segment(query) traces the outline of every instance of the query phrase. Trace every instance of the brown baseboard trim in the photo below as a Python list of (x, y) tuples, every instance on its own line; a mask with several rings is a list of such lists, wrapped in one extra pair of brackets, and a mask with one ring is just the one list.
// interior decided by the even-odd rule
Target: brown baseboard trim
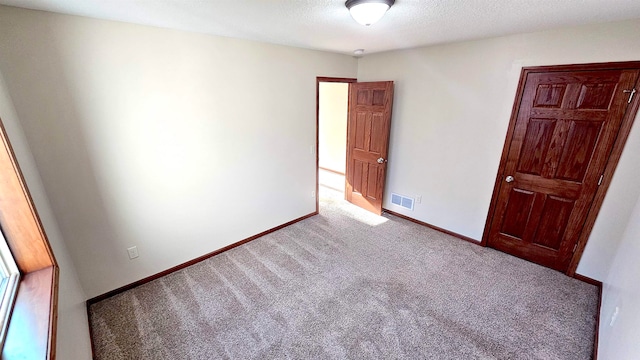
[(597, 288), (602, 288), (603, 285), (601, 281), (596, 280), (586, 276), (575, 273), (573, 277), (576, 279), (587, 283), (599, 287)]
[(480, 241), (471, 238), (436, 226), (427, 223), (393, 211), (383, 208), (383, 212), (385, 212), (420, 225), (425, 226), (437, 231), (447, 234), (468, 242), (481, 246)]
[(91, 358), (95, 360), (95, 353), (94, 336), (92, 326), (92, 318), (90, 310), (91, 303), (88, 301), (86, 301), (86, 308), (87, 316), (89, 331), (90, 338), (91, 352)]
[(241, 245), (249, 242), (273, 232), (318, 214), (318, 212), (314, 212), (301, 217), (280, 225), (227, 246), (186, 262), (173, 267), (158, 273), (105, 293), (87, 300), (87, 309), (93, 304), (118, 294), (167, 275), (202, 261)]
[(593, 350), (593, 355), (592, 359), (597, 360), (598, 351), (599, 331), (599, 324), (601, 312), (602, 299), (603, 291), (603, 282), (575, 273), (573, 277), (576, 279), (595, 286), (598, 288), (598, 298), (597, 313), (595, 325), (595, 330)]
[(318, 168), (325, 171), (333, 173), (340, 175), (345, 176), (345, 173), (334, 170), (328, 168), (322, 167), (319, 166)]

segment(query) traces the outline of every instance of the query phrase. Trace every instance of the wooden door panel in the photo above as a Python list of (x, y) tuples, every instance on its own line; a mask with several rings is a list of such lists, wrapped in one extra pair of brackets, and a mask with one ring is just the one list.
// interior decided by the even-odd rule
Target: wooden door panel
[(491, 246), (549, 267), (563, 271), (568, 267), (574, 247), (584, 224), (597, 188), (598, 179), (603, 172), (626, 110), (628, 98), (622, 90), (633, 87), (640, 72), (636, 70), (601, 70), (597, 71), (578, 71), (529, 73), (524, 80), (520, 99), (515, 99), (518, 110), (514, 115), (512, 137), (506, 144), (508, 150), (504, 164), (500, 166), (505, 176), (512, 176), (514, 181), (501, 183), (494, 194), (495, 210), (488, 233), (488, 242)]
[(543, 167), (547, 158), (547, 153), (551, 144), (552, 137), (556, 127), (557, 120), (553, 119), (544, 119), (532, 118), (530, 122), (524, 137), (524, 141), (522, 149), (522, 155), (519, 160), (518, 167), (518, 172), (537, 175), (542, 175)]
[(356, 115), (355, 124), (354, 147), (355, 149), (367, 151), (367, 146), (366, 144), (368, 136), (367, 135), (367, 113), (363, 112), (358, 112)]
[(372, 105), (377, 106), (384, 106), (385, 96), (386, 90), (374, 90), (376, 89), (372, 90), (373, 95), (372, 98)]
[(379, 155), (383, 152), (386, 146), (386, 142), (384, 130), (385, 128), (385, 124), (384, 113), (380, 112), (372, 113), (371, 130), (369, 152)]
[(561, 105), (564, 98), (564, 94), (566, 90), (566, 84), (539, 84), (536, 90), (536, 94), (534, 100), (533, 107), (538, 107), (559, 108)]
[(368, 174), (367, 163), (358, 160), (354, 160), (352, 168), (353, 168), (353, 179), (351, 183), (353, 186), (353, 192), (361, 194), (363, 193), (365, 188), (364, 185), (366, 185), (366, 178), (365, 178)]
[(532, 79), (537, 82), (536, 87), (536, 96), (531, 108), (546, 108), (592, 110), (609, 110), (611, 104), (616, 93), (621, 71), (615, 70), (613, 71), (600, 71), (580, 74), (560, 73), (546, 73), (533, 74)]
[[(347, 200), (370, 211), (381, 214), (382, 210), (382, 200), (386, 171), (386, 167), (393, 95), (393, 82), (376, 82), (374, 83), (355, 83), (350, 85), (349, 119), (347, 128), (347, 152), (346, 187), (345, 196)], [(377, 162), (382, 157), (382, 163)]]
[(359, 89), (355, 92), (357, 93), (356, 98), (356, 105), (361, 105), (368, 106), (372, 105), (373, 101), (372, 92), (370, 89)]
[(545, 159), (541, 175), (542, 176), (534, 179), (554, 179), (560, 157), (563, 151), (569, 128), (569, 122), (561, 120), (557, 120), (556, 123)]
[(533, 243), (542, 246), (558, 251), (564, 234), (567, 228), (570, 215), (572, 212), (575, 204), (574, 200), (551, 196), (547, 196), (545, 200), (543, 209), (537, 220), (539, 224), (533, 237)]
[(381, 167), (373, 164), (369, 164), (368, 167), (367, 190), (366, 194), (366, 198), (370, 200), (370, 201), (374, 201), (378, 200), (378, 188), (380, 180), (381, 171)]
[(617, 78), (616, 80), (608, 83), (590, 83), (582, 84), (576, 105), (576, 109), (591, 109), (608, 110), (612, 102), (615, 90), (617, 86)]
[(600, 134), (602, 128), (603, 122), (599, 121), (571, 121), (568, 133), (558, 165), (555, 178), (578, 182), (582, 182), (595, 149), (596, 142)]
[(354, 160), (353, 168), (354, 172), (353, 171), (352, 191), (362, 196), (371, 200), (375, 200), (378, 198), (376, 193), (379, 186), (382, 173), (382, 166), (376, 164), (372, 164), (358, 160)]
[(499, 235), (514, 240), (518, 240), (558, 251), (563, 236), (567, 229), (569, 218), (575, 204), (575, 200), (552, 196), (547, 196), (540, 193), (514, 188), (511, 192)]
[(527, 224), (534, 204), (535, 196), (534, 192), (516, 188), (512, 188), (509, 196), (505, 214), (500, 231), (501, 234), (508, 235), (516, 239), (521, 240), (523, 239)]

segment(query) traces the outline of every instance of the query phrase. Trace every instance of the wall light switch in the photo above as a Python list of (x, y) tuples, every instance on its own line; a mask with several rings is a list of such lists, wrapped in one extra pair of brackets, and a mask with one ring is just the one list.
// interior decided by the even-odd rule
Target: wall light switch
[(127, 248), (128, 253), (129, 257), (129, 259), (134, 259), (139, 257), (138, 250), (136, 246), (132, 246), (134, 247)]

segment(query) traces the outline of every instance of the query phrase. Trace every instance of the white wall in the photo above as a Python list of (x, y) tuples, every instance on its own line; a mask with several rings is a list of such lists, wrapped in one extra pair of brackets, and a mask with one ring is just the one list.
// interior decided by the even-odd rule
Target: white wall
[(57, 353), (59, 359), (91, 359), (91, 349), (85, 303), (85, 295), (80, 285), (76, 271), (71, 260), (48, 201), (39, 174), (25, 138), (3, 78), (0, 73), (0, 117), (3, 123), (24, 177), (59, 266), (60, 270), (58, 308)]
[[(637, 201), (627, 226), (623, 230), (622, 240), (618, 248), (609, 274), (604, 283), (603, 298), (600, 321), (599, 359), (631, 360), (640, 358), (640, 342), (638, 337), (640, 333), (640, 284), (637, 277), (640, 273), (640, 222), (640, 197), (636, 197)], [(611, 322), (617, 306), (618, 310), (616, 319), (612, 326)]]
[(348, 102), (348, 83), (337, 83), (323, 82), (319, 84), (319, 147), (318, 151), (319, 157), (319, 166), (328, 169), (340, 172), (345, 174), (346, 168), (346, 148), (347, 126)]
[[(422, 204), (416, 204), (414, 212), (394, 207), (387, 198), (383, 206), (428, 223), (477, 239), (481, 239), (520, 73), (522, 66), (640, 60), (640, 43), (636, 35), (640, 32), (640, 21), (636, 20), (466, 42), (370, 55), (359, 60), (358, 81), (395, 80), (395, 95), (386, 193), (395, 192), (410, 195), (422, 195)], [(640, 158), (640, 129), (638, 124), (633, 131), (578, 269), (578, 273), (603, 281), (615, 254), (616, 243), (621, 237), (610, 237), (611, 232), (620, 234), (620, 223), (625, 224), (640, 192), (638, 163)]]
[[(315, 200), (310, 196), (315, 187), (315, 89), (317, 76), (355, 77), (358, 61), (348, 56), (156, 28), (5, 7), (0, 8), (0, 69), (3, 73), (57, 219), (87, 296), (92, 297), (184, 262), (315, 211)], [(126, 248), (136, 244), (141, 257), (129, 261)]]

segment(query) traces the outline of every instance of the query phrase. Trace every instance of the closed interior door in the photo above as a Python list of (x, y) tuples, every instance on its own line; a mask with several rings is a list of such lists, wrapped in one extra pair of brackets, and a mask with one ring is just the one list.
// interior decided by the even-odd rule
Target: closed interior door
[(382, 211), (382, 200), (386, 175), (387, 159), (390, 127), (393, 95), (393, 82), (370, 82), (368, 83), (351, 83), (349, 90), (349, 111), (347, 127), (347, 155), (345, 197), (348, 201), (354, 204), (379, 215)]
[(563, 272), (567, 270), (609, 157), (631, 99), (633, 89), (638, 79), (638, 70), (613, 69), (607, 70), (531, 72), (527, 74), (516, 102), (515, 122), (511, 138), (504, 142), (509, 152), (499, 172), (502, 178), (494, 196), (495, 210), (491, 219), (488, 240), (488, 246)]

